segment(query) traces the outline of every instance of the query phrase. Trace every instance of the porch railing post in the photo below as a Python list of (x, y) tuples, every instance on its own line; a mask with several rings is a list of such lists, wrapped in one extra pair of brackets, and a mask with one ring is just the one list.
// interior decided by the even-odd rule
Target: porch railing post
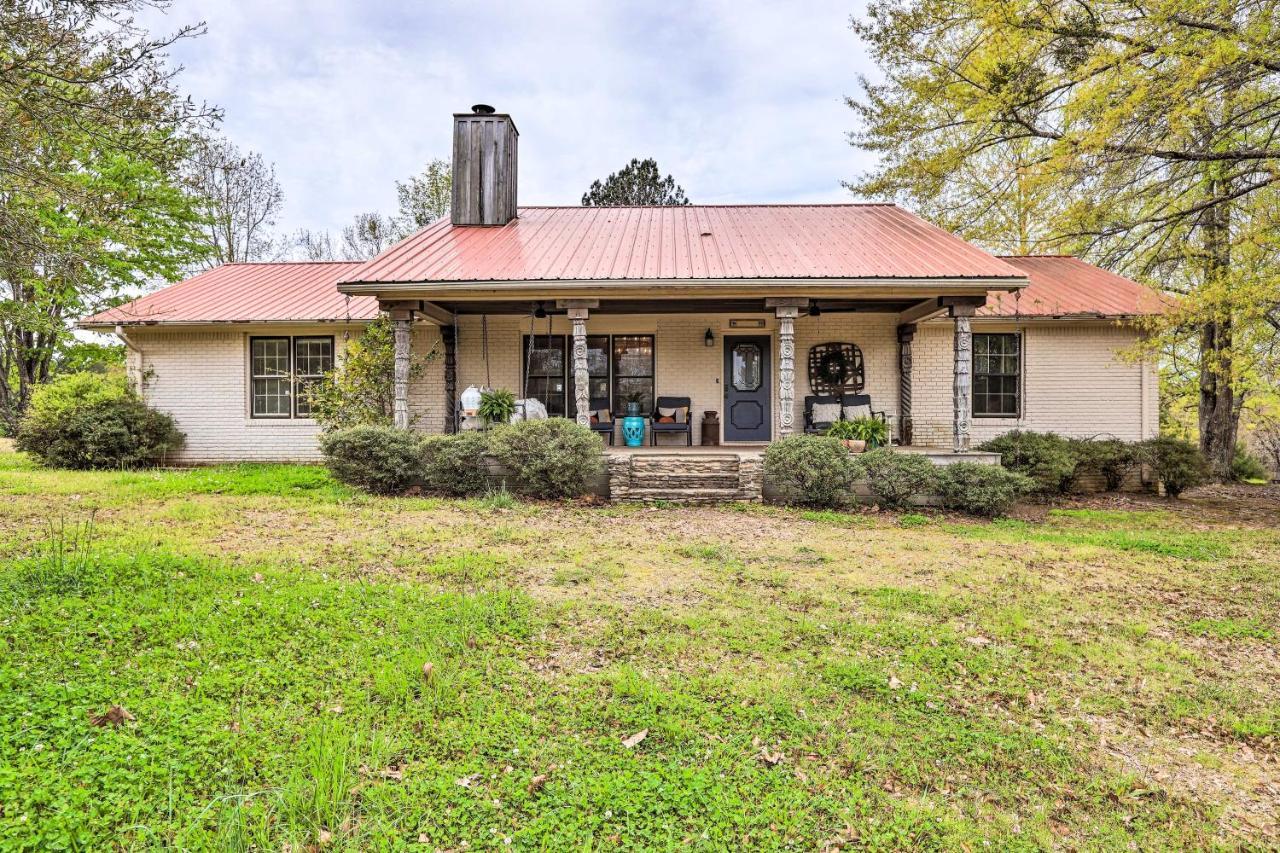
[(969, 305), (956, 305), (951, 308), (951, 314), (954, 320), (954, 372), (953, 395), (954, 418), (953, 435), (953, 450), (957, 453), (967, 452), (970, 448), (972, 376), (972, 337), (970, 320), (977, 308)]
[(410, 421), (409, 415), (408, 392), (411, 358), (412, 310), (395, 309), (390, 312), (393, 328), (394, 363), (393, 384), (393, 425), (399, 429), (408, 429)]
[(778, 411), (778, 428), (779, 438), (784, 438), (792, 434), (794, 423), (794, 410), (795, 390), (794, 386), (795, 356), (795, 322), (799, 309), (787, 306), (775, 308), (779, 324)]
[(913, 342), (916, 326), (913, 322), (897, 326), (899, 374), (899, 440), (902, 445), (909, 446), (913, 443), (912, 397), (913, 393)]
[(568, 308), (567, 313), (572, 325), (572, 347), (574, 386), (575, 414), (577, 423), (587, 427), (590, 422), (590, 381), (587, 357), (586, 326), (589, 308)]

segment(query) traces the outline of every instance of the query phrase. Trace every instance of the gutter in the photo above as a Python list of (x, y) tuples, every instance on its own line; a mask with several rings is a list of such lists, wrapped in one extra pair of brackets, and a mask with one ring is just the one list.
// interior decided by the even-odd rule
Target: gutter
[(134, 391), (141, 397), (143, 393), (143, 387), (144, 365), (143, 361), (144, 355), (142, 349), (135, 344), (128, 336), (125, 332), (123, 325), (117, 324), (114, 328), (114, 333), (129, 350), (137, 354), (138, 360), (138, 367)]

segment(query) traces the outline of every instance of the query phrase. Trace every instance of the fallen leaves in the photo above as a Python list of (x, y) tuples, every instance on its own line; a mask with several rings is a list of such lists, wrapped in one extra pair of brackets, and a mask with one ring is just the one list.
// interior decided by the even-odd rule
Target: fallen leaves
[(550, 773), (542, 773), (534, 776), (530, 781), (528, 788), (529, 794), (534, 794), (541, 790), (550, 778)]
[(117, 727), (128, 721), (134, 721), (136, 717), (120, 705), (112, 705), (110, 709), (103, 713), (90, 716), (90, 723), (95, 726), (100, 727), (112, 726)]
[(434, 674), (434, 664), (428, 661), (423, 663), (422, 672), (424, 680), (428, 682), (432, 681)]
[(628, 749), (633, 749), (647, 738), (649, 731), (647, 728), (641, 730), (630, 736), (622, 740), (622, 745)]
[(393, 764), (383, 769), (375, 771), (370, 768), (366, 765), (361, 765), (358, 770), (361, 775), (366, 777), (386, 779), (392, 781), (402, 781), (404, 777), (404, 769), (403, 765), (397, 765)]

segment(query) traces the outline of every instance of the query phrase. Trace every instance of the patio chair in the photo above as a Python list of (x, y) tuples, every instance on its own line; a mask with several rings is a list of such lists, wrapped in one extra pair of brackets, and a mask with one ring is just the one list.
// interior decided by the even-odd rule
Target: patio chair
[(854, 420), (849, 414), (849, 408), (860, 406), (866, 406), (870, 417), (878, 419), (887, 423), (886, 412), (872, 409), (872, 402), (870, 394), (845, 394), (842, 399), (841, 420)]
[(589, 425), (590, 429), (606, 440), (610, 446), (614, 446), (615, 436), (615, 423), (611, 412), (609, 398), (592, 398), (590, 402), (590, 408), (593, 416), (600, 416), (598, 420), (592, 421)]
[[(674, 434), (684, 433), (686, 437), (686, 446), (692, 446), (692, 432), (691, 427), (692, 421), (691, 398), (687, 397), (658, 397), (656, 403), (655, 410), (651, 417), (650, 424), (650, 440), (651, 446), (656, 446), (656, 440), (659, 433), (668, 434)], [(684, 409), (684, 422), (662, 422), (661, 410)]]
[[(804, 431), (808, 434), (820, 434), (825, 432), (835, 420), (841, 420), (842, 407), (842, 400), (840, 395), (811, 395), (804, 398)], [(826, 413), (820, 413), (822, 420), (815, 420), (814, 413), (815, 406), (835, 406), (836, 418), (825, 417)]]

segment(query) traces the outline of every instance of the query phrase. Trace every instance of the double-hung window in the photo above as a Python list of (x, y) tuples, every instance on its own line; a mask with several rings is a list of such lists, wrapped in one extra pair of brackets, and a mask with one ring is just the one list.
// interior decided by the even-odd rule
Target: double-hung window
[(305, 392), (308, 387), (323, 378), (324, 374), (333, 369), (334, 351), (334, 340), (332, 336), (254, 337), (250, 339), (250, 413), (253, 418), (282, 419), (310, 417), (310, 406)]
[(1021, 335), (1016, 333), (985, 333), (972, 335), (973, 359), (973, 390), (972, 409), (974, 417), (1018, 418), (1021, 411), (1021, 368), (1022, 364)]
[[(654, 403), (654, 335), (587, 335), (586, 340), (589, 383), (588, 398), (591, 409), (608, 408), (621, 416), (629, 399), (638, 399), (644, 413), (652, 412)], [(522, 342), (522, 355), (527, 377), (527, 395), (543, 402), (551, 416), (574, 417), (575, 383), (572, 362), (572, 337), (559, 335), (535, 335), (532, 340), (526, 334)]]

